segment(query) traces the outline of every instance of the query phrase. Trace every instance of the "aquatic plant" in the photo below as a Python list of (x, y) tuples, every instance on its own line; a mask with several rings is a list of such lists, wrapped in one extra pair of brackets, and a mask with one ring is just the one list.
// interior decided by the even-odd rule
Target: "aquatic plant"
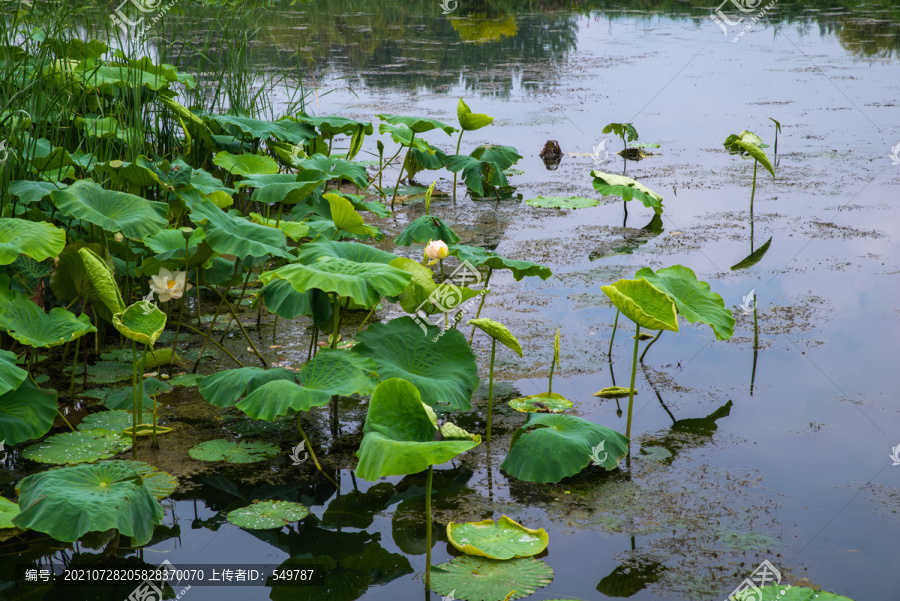
[(496, 350), (496, 343), (499, 341), (522, 357), (523, 353), (519, 342), (505, 326), (497, 322), (487, 318), (477, 318), (468, 321), (468, 324), (478, 327), (492, 339), (489, 374), (488, 411), (487, 415), (486, 438), (486, 443), (490, 444), (491, 436), (493, 397), (493, 385), (494, 365)]
[(603, 128), (602, 133), (605, 134), (612, 133), (619, 137), (623, 143), (623, 150), (618, 153), (624, 157), (624, 153), (628, 150), (626, 139), (627, 135), (627, 141), (634, 141), (638, 139), (638, 133), (632, 123), (609, 123)]
[(749, 131), (745, 130), (738, 134), (732, 134), (728, 136), (723, 144), (730, 154), (735, 154), (744, 159), (752, 158), (754, 162), (753, 176), (751, 194), (750, 209), (751, 219), (753, 214), (753, 206), (755, 195), (757, 175), (757, 167), (761, 164), (772, 176), (774, 180), (775, 175), (774, 169), (763, 149), (767, 147), (762, 141), (760, 137)]
[[(462, 136), (465, 131), (474, 131), (491, 124), (494, 118), (485, 114), (472, 113), (468, 106), (460, 97), (457, 108), (457, 115), (460, 126), (460, 131), (457, 142), (456, 149), (456, 155), (459, 155)], [(453, 187), (453, 201), (456, 202), (456, 192), (458, 172), (454, 172)]]

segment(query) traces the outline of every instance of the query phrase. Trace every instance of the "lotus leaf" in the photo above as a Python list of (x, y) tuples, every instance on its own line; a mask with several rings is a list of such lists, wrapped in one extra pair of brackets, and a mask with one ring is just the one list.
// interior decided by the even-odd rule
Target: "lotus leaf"
[(131, 440), (113, 432), (105, 430), (94, 429), (56, 434), (49, 437), (42, 442), (31, 445), (23, 450), (22, 455), (28, 459), (45, 463), (62, 465), (67, 464), (92, 463), (100, 459), (108, 458), (131, 448)]
[(167, 225), (168, 203), (149, 201), (136, 195), (104, 189), (91, 180), (83, 179), (77, 181), (65, 189), (52, 191), (50, 195), (53, 202), (63, 215), (76, 218), (98, 226), (108, 232), (122, 232), (127, 238), (138, 239), (152, 235), (164, 229)]
[(526, 200), (525, 203), (533, 207), (542, 208), (571, 209), (591, 208), (600, 205), (599, 200), (582, 197), (571, 196), (569, 197), (547, 196), (540, 196), (535, 198)]
[(573, 403), (559, 394), (558, 393), (541, 393), (511, 400), (507, 404), (517, 411), (528, 413), (544, 412), (542, 405), (551, 413), (560, 413), (572, 407)]
[(331, 219), (337, 229), (346, 232), (357, 235), (371, 235), (375, 232), (366, 224), (362, 217), (355, 209), (350, 201), (336, 194), (329, 193), (322, 196), (329, 204)]
[(223, 461), (234, 464), (253, 463), (272, 458), (280, 452), (277, 446), (270, 443), (259, 441), (245, 441), (241, 440), (234, 442), (223, 439), (217, 439), (199, 443), (188, 451), (191, 458), (202, 461)]
[[(57, 391), (50, 389), (41, 389), (32, 384), (30, 380), (24, 379), (15, 389), (9, 390), (0, 396), (0, 439), (11, 445), (41, 437), (49, 431), (53, 424), (57, 409)], [(7, 351), (2, 351), (5, 356)]]
[(260, 530), (281, 528), (288, 524), (296, 522), (303, 519), (309, 515), (309, 509), (301, 504), (288, 501), (268, 500), (266, 501), (255, 501), (249, 506), (233, 510), (227, 514), (227, 520), (233, 524), (242, 528)]
[(524, 425), (516, 430), (510, 443), (510, 450), (501, 467), (516, 478), (531, 482), (557, 482), (568, 476), (575, 475), (590, 463), (593, 450), (602, 443), (605, 454), (601, 466), (609, 470), (614, 469), (628, 451), (628, 439), (619, 433), (576, 416), (559, 414), (529, 413)]
[(28, 476), (22, 480), (19, 502), (21, 513), (13, 519), (14, 526), (42, 532), (61, 542), (74, 542), (89, 531), (102, 532), (113, 528), (125, 535), (134, 537), (137, 546), (150, 542), (155, 525), (162, 523), (164, 511), (142, 479), (141, 475), (133, 469), (116, 461), (91, 465), (83, 465), (52, 470)]
[(745, 130), (738, 135), (730, 134), (724, 143), (725, 148), (732, 154), (739, 154), (743, 159), (747, 155), (756, 160), (774, 177), (775, 176), (773, 166), (765, 153), (762, 149), (762, 140), (757, 136), (751, 132)]
[(16, 389), (24, 382), (28, 375), (27, 371), (21, 368), (16, 365), (16, 355), (12, 351), (0, 350), (0, 395)]
[(355, 242), (348, 242), (332, 241), (320, 236), (300, 248), (298, 262), (305, 264), (313, 264), (320, 256), (330, 256), (360, 263), (373, 263), (390, 264), (397, 256), (369, 245)]
[(449, 563), (435, 566), (436, 570), (431, 576), (432, 591), (449, 597), (455, 595), (468, 601), (504, 601), (526, 597), (534, 593), (538, 589), (548, 585), (553, 579), (554, 571), (546, 562), (530, 557), (503, 561), (471, 556), (454, 557)]
[(273, 174), (278, 172), (278, 164), (271, 157), (254, 154), (232, 154), (226, 151), (220, 151), (214, 157), (213, 162), (227, 171), (236, 175), (261, 174)]
[(191, 219), (196, 223), (204, 226), (206, 233), (206, 242), (217, 252), (241, 258), (252, 257), (264, 257), (275, 255), (292, 261), (295, 257), (287, 250), (285, 234), (281, 230), (253, 223), (243, 217), (228, 215), (207, 199), (194, 204), (191, 210)]
[[(592, 396), (604, 398), (622, 398), (629, 397), (631, 393), (631, 389), (626, 387), (610, 386), (611, 387), (606, 387), (595, 393)], [(637, 390), (635, 390), (634, 395), (638, 394)]]
[(515, 352), (521, 357), (524, 356), (521, 347), (518, 341), (506, 327), (500, 323), (487, 318), (470, 319), (467, 324), (476, 326), (493, 339), (500, 342)]
[(456, 523), (451, 521), (447, 526), (447, 536), (450, 543), (458, 550), (469, 555), (479, 556), (501, 560), (534, 556), (544, 551), (548, 547), (549, 537), (544, 529), (531, 530), (504, 515), (496, 522), (490, 518), (479, 522)]
[(21, 343), (33, 347), (54, 347), (76, 339), (90, 332), (96, 332), (96, 328), (90, 323), (88, 315), (84, 314), (77, 317), (72, 313), (60, 307), (52, 308), (49, 313), (44, 313), (37, 304), (31, 301), (25, 294), (11, 290), (0, 290), (0, 330), (6, 331), (9, 335)]
[(533, 262), (507, 259), (492, 251), (476, 247), (452, 243), (449, 247), (449, 253), (456, 256), (462, 261), (467, 261), (474, 266), (485, 265), (491, 269), (509, 269), (517, 282), (527, 276), (537, 276), (544, 280), (548, 279), (553, 274), (549, 268)]
[(744, 269), (751, 267), (758, 263), (764, 256), (769, 249), (772, 241), (772, 236), (765, 243), (741, 261), (730, 268), (732, 271)]
[[(115, 410), (103, 411), (87, 415), (77, 426), (77, 430), (89, 430), (98, 429), (105, 430), (121, 434), (126, 428), (130, 428), (133, 424), (133, 416), (132, 411), (119, 409)], [(144, 412), (138, 423), (148, 423), (152, 421), (153, 417), (152, 413)]]
[(16, 526), (12, 523), (12, 519), (20, 513), (19, 505), (0, 496), (0, 529), (14, 528)]
[(632, 280), (621, 279), (610, 285), (602, 286), (601, 290), (610, 298), (615, 306), (627, 317), (640, 326), (649, 329), (678, 331), (676, 308), (674, 301), (664, 292), (657, 288), (644, 278)]
[(461, 128), (465, 131), (471, 131), (479, 129), (493, 123), (493, 117), (485, 114), (480, 114), (472, 113), (471, 110), (464, 101), (460, 98), (457, 108), (457, 115)]
[(406, 116), (379, 114), (378, 118), (392, 125), (402, 125), (407, 127), (416, 134), (423, 133), (436, 129), (440, 129), (449, 135), (457, 131), (454, 127), (432, 119)]
[(7, 265), (13, 262), (20, 253), (39, 261), (58, 256), (63, 249), (66, 241), (65, 231), (45, 222), (11, 218), (0, 218), (0, 265)]
[(164, 330), (166, 322), (166, 315), (157, 306), (140, 301), (129, 306), (124, 312), (116, 313), (113, 317), (113, 325), (122, 335), (131, 340), (152, 347)]
[(373, 481), (382, 476), (411, 474), (420, 472), (433, 465), (439, 465), (480, 444), (480, 436), (473, 440), (434, 441), (436, 429), (424, 407), (418, 390), (409, 382), (395, 377), (380, 384), (372, 394), (364, 427), (364, 437), (357, 454), (360, 459), (355, 474), (363, 479)]
[(457, 329), (449, 329), (435, 342), (430, 341), (440, 333), (439, 328), (415, 322), (412, 318), (404, 316), (393, 320), (386, 324), (373, 323), (367, 330), (357, 335), (358, 344), (353, 348), (353, 352), (374, 360), (380, 379), (401, 378), (409, 381), (417, 388), (425, 403), (432, 406), (439, 402), (448, 402), (454, 409), (465, 410), (471, 408), (470, 399), (479, 382), (474, 354), (463, 335)]
[(264, 369), (256, 367), (244, 367), (219, 372), (199, 379), (199, 392), (207, 401), (221, 408), (233, 407), (242, 396), (249, 394), (265, 384), (277, 380), (283, 380), (296, 383), (296, 374), (290, 370), (282, 368)]
[(758, 588), (762, 596), (759, 596), (754, 590), (750, 589), (738, 593), (734, 598), (738, 601), (853, 601), (847, 597), (804, 587), (785, 585), (780, 584), (776, 585), (769, 585)]
[(457, 243), (460, 239), (458, 235), (439, 218), (428, 215), (423, 215), (410, 223), (396, 239), (395, 244), (399, 246), (410, 246), (414, 243), (426, 244), (430, 241), (435, 240), (443, 240), (447, 245)]
[(91, 282), (93, 292), (106, 308), (110, 315), (122, 312), (127, 310), (118, 287), (115, 281), (113, 272), (101, 258), (89, 248), (81, 248), (77, 251), (81, 257), (85, 270)]
[(718, 341), (731, 338), (735, 321), (730, 311), (726, 309), (724, 301), (720, 295), (712, 292), (708, 283), (699, 281), (691, 269), (677, 264), (654, 272), (649, 268), (643, 268), (636, 272), (635, 278), (648, 280), (657, 288), (670, 296), (675, 303), (679, 314), (692, 323), (699, 321), (708, 325), (712, 328)]

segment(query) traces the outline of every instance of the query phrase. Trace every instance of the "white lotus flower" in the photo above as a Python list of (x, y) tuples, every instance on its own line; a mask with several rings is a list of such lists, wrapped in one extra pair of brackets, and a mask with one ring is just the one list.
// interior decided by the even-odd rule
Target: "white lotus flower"
[(440, 260), (447, 257), (450, 252), (446, 243), (440, 240), (435, 241), (431, 240), (426, 246), (424, 252), (426, 257), (432, 260), (427, 264), (432, 265), (437, 263)]
[(174, 274), (163, 267), (157, 275), (150, 277), (150, 287), (153, 292), (156, 293), (160, 302), (166, 302), (173, 298), (177, 299), (182, 297), (184, 293), (191, 289), (192, 285), (186, 282), (186, 273), (182, 271), (176, 271)]

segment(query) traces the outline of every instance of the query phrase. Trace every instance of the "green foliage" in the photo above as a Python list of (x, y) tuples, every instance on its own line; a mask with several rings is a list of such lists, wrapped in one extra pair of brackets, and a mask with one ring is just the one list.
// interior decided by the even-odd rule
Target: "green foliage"
[(489, 519), (478, 522), (469, 522), (458, 524), (451, 521), (447, 526), (448, 541), (458, 550), (467, 554), (501, 560), (533, 556), (542, 552), (547, 548), (549, 541), (548, 535), (544, 529), (528, 529), (504, 515), (496, 521)]
[(247, 441), (241, 440), (234, 442), (223, 439), (217, 439), (199, 443), (189, 450), (190, 457), (197, 460), (210, 462), (221, 461), (232, 464), (256, 463), (276, 456), (279, 452), (278, 447), (270, 443), (259, 441)]
[(309, 509), (298, 503), (287, 501), (270, 501), (254, 501), (251, 505), (231, 511), (227, 514), (226, 519), (233, 524), (242, 528), (254, 530), (279, 529), (289, 524), (303, 519), (309, 515)]
[(467, 131), (475, 131), (492, 123), (494, 118), (488, 115), (472, 113), (467, 104), (460, 97), (457, 108), (457, 116), (462, 130)]
[[(52, 427), (57, 410), (57, 394), (55, 390), (37, 388), (29, 379), (24, 379), (14, 388), (8, 388), (0, 397), (0, 439), (11, 445), (40, 437), (46, 434)], [(6, 366), (6, 378), (3, 383), (7, 387), (16, 382), (17, 376)], [(4, 351), (2, 355), (6, 356), (8, 352)]]
[(420, 472), (432, 465), (439, 465), (480, 444), (480, 436), (473, 440), (435, 440), (436, 428), (425, 408), (418, 390), (410, 382), (397, 378), (392, 378), (381, 383), (372, 394), (364, 427), (364, 438), (357, 453), (359, 463), (355, 471), (358, 477), (372, 481), (382, 476), (411, 474)]
[(88, 315), (84, 314), (77, 317), (72, 313), (60, 307), (52, 308), (49, 313), (45, 313), (24, 294), (11, 290), (0, 290), (0, 330), (5, 331), (20, 343), (34, 347), (55, 347), (76, 339), (89, 332), (95, 332), (96, 328), (90, 322)]
[(460, 244), (448, 244), (450, 255), (456, 256), (462, 261), (467, 261), (474, 266), (486, 266), (490, 269), (506, 269), (511, 271), (515, 280), (519, 281), (527, 276), (531, 277), (536, 276), (546, 281), (553, 273), (548, 267), (528, 261), (508, 259), (495, 252), (478, 247), (474, 247)]
[(591, 171), (594, 189), (601, 194), (621, 197), (625, 201), (629, 201), (633, 198), (640, 200), (645, 207), (651, 208), (658, 214), (663, 213), (662, 196), (633, 179), (625, 176), (597, 171)]
[(53, 190), (50, 195), (52, 201), (62, 214), (97, 226), (108, 232), (122, 232), (124, 236), (137, 240), (157, 233), (166, 227), (169, 206), (164, 203), (146, 200), (136, 195), (104, 189), (92, 181), (83, 179), (62, 190)]
[(524, 201), (531, 207), (542, 208), (571, 209), (591, 208), (600, 205), (599, 200), (582, 197), (573, 196), (567, 197), (552, 196), (548, 197), (542, 196), (541, 196)]
[(658, 289), (646, 279), (629, 280), (621, 279), (614, 283), (600, 288), (610, 298), (615, 306), (627, 317), (640, 326), (649, 329), (678, 331), (676, 308), (674, 301), (664, 292)]
[(757, 161), (774, 177), (774, 169), (769, 159), (763, 150), (763, 146), (761, 138), (751, 132), (745, 130), (738, 134), (733, 134), (729, 135), (723, 144), (730, 154), (736, 154), (744, 158), (751, 158)]
[(46, 259), (58, 256), (63, 249), (66, 241), (65, 231), (45, 222), (35, 222), (22, 219), (10, 218), (1, 218), (0, 223), (0, 265), (7, 265), (13, 262), (19, 254), (23, 254), (37, 261), (42, 261)]
[(503, 325), (497, 322), (487, 318), (470, 319), (467, 324), (476, 326), (493, 339), (500, 342), (515, 352), (522, 358), (523, 354), (520, 344), (513, 334)]
[(456, 233), (439, 218), (428, 215), (423, 215), (411, 222), (395, 240), (394, 243), (399, 246), (410, 246), (414, 243), (425, 244), (433, 240), (442, 240), (448, 245), (457, 243), (460, 239)]
[(519, 599), (531, 595), (538, 589), (548, 585), (553, 580), (554, 570), (545, 562), (531, 557), (501, 561), (481, 557), (463, 556), (453, 558), (449, 563), (436, 566), (431, 578), (432, 589), (439, 594), (451, 597), (458, 596), (469, 601), (506, 601), (510, 599)]
[(513, 409), (525, 413), (547, 412), (554, 413), (560, 413), (572, 407), (573, 403), (559, 394), (546, 392), (510, 400), (507, 404)]
[(612, 133), (620, 138), (625, 144), (627, 136), (627, 141), (634, 141), (638, 139), (638, 131), (634, 128), (632, 123), (609, 123), (603, 128), (602, 133), (605, 134)]
[(92, 463), (100, 459), (109, 458), (131, 448), (131, 439), (123, 437), (117, 433), (105, 430), (93, 429), (60, 433), (49, 437), (42, 442), (31, 445), (22, 451), (23, 457), (37, 462), (62, 465), (67, 464)]
[(214, 374), (199, 378), (198, 388), (202, 397), (217, 407), (224, 408), (234, 406), (240, 398), (252, 392), (267, 383), (277, 380), (296, 381), (296, 375), (290, 370), (282, 368), (264, 369), (256, 367), (245, 367), (235, 369), (220, 371)]

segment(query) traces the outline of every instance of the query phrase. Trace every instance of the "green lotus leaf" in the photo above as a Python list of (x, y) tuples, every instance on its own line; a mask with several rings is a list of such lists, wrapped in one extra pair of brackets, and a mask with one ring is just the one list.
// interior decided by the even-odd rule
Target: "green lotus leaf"
[(124, 312), (126, 308), (118, 287), (115, 281), (113, 272), (106, 263), (89, 248), (81, 248), (77, 251), (81, 257), (85, 270), (91, 282), (94, 293), (111, 314)]
[(131, 448), (131, 440), (113, 432), (105, 430), (94, 429), (56, 434), (49, 437), (42, 442), (34, 444), (24, 449), (22, 453), (23, 457), (37, 462), (62, 465), (67, 464), (92, 463), (100, 459), (106, 459)]
[(592, 171), (593, 186), (596, 191), (606, 196), (617, 196), (626, 201), (636, 198), (642, 202), (646, 207), (651, 208), (658, 214), (663, 213), (662, 196), (633, 179), (625, 176), (596, 171)]
[(39, 262), (21, 253), (10, 265), (11, 270), (20, 276), (24, 281), (27, 289), (34, 290), (43, 278), (51, 275), (54, 271), (56, 266), (53, 260), (48, 259), (42, 262)]
[(374, 230), (367, 226), (361, 215), (356, 211), (350, 201), (336, 194), (327, 193), (322, 196), (328, 203), (331, 213), (331, 219), (337, 229), (353, 234), (360, 235), (369, 235), (374, 234)]
[(320, 236), (300, 247), (298, 262), (308, 265), (314, 263), (320, 256), (328, 256), (340, 258), (359, 263), (373, 263), (390, 264), (392, 260), (396, 259), (397, 255), (379, 249), (370, 245), (354, 242), (332, 241)]
[(482, 161), (494, 164), (499, 168), (501, 172), (505, 171), (522, 158), (514, 147), (502, 145), (485, 144), (477, 147), (471, 152), (470, 156)]
[(465, 131), (471, 131), (479, 129), (492, 123), (494, 118), (485, 114), (478, 114), (472, 113), (470, 109), (462, 99), (460, 99), (457, 108), (457, 115), (461, 128)]
[(233, 464), (255, 463), (274, 457), (280, 452), (279, 448), (271, 443), (259, 441), (249, 441), (241, 440), (234, 442), (223, 439), (216, 439), (197, 444), (188, 451), (191, 458), (202, 461), (222, 461)]
[(726, 309), (724, 301), (720, 295), (712, 292), (708, 283), (699, 281), (692, 270), (679, 264), (658, 270), (654, 273), (652, 269), (645, 267), (636, 272), (635, 278), (648, 280), (657, 288), (670, 296), (675, 303), (678, 312), (691, 323), (700, 322), (707, 324), (712, 328), (718, 340), (726, 340), (732, 337), (735, 320), (730, 311)]
[(513, 334), (503, 325), (488, 318), (469, 319), (468, 325), (474, 325), (480, 329), (493, 339), (500, 342), (515, 352), (522, 358), (523, 354), (520, 344)]
[(257, 367), (244, 367), (235, 369), (221, 371), (209, 376), (201, 377), (198, 384), (200, 395), (209, 402), (221, 408), (227, 408), (235, 405), (241, 397), (251, 393), (258, 388), (267, 383), (278, 380), (284, 380), (292, 383), (296, 381), (296, 374), (290, 370), (282, 368), (264, 369)]
[(264, 174), (273, 174), (278, 172), (278, 165), (273, 159), (267, 156), (252, 154), (232, 154), (226, 151), (220, 151), (214, 157), (213, 162), (218, 166), (235, 175)]
[(70, 303), (78, 299), (87, 301), (98, 315), (106, 321), (111, 322), (113, 313), (107, 307), (99, 291), (95, 289), (90, 274), (80, 251), (84, 249), (89, 249), (98, 257), (102, 257), (102, 262), (110, 272), (114, 272), (115, 266), (112, 256), (98, 244), (90, 244), (77, 243), (69, 245), (59, 254), (57, 267), (50, 275), (50, 285), (55, 296), (63, 302)]
[(0, 330), (6, 331), (9, 335), (21, 343), (33, 347), (54, 347), (76, 339), (90, 332), (96, 332), (96, 328), (90, 323), (88, 315), (84, 314), (77, 317), (72, 313), (60, 307), (52, 308), (49, 313), (44, 313), (38, 305), (30, 300), (25, 294), (11, 290), (0, 290)]
[[(441, 435), (443, 440), (463, 440), (474, 441), (476, 442), (480, 440), (480, 435), (470, 433), (464, 429), (450, 422), (444, 422), (440, 428)], [(423, 405), (425, 409), (433, 414), (433, 410), (427, 405)]]
[(730, 134), (724, 143), (725, 148), (732, 154), (739, 154), (743, 159), (747, 155), (756, 160), (774, 177), (775, 176), (773, 167), (768, 157), (762, 149), (762, 141), (758, 136), (746, 130), (739, 135)]
[[(133, 412), (125, 410), (119, 409), (115, 410), (103, 411), (87, 415), (77, 426), (77, 430), (92, 430), (97, 429), (110, 431), (120, 434), (127, 428), (133, 427)], [(153, 418), (152, 413), (144, 412), (137, 423), (150, 423)]]
[(610, 298), (615, 306), (627, 317), (640, 326), (649, 329), (678, 331), (678, 326), (675, 302), (664, 292), (657, 288), (647, 280), (642, 278), (633, 280), (620, 279), (612, 284), (600, 287), (602, 291)]
[(25, 379), (15, 389), (9, 390), (0, 396), (0, 439), (11, 445), (17, 444), (24, 441), (39, 438), (47, 433), (52, 426), (57, 412), (57, 391), (50, 389), (41, 389), (32, 384), (30, 380)]
[(268, 500), (264, 501), (255, 501), (249, 506), (233, 510), (227, 514), (226, 519), (233, 524), (242, 528), (260, 530), (282, 528), (287, 525), (306, 518), (309, 514), (309, 509), (301, 504), (289, 501)]
[(261, 292), (266, 308), (280, 317), (286, 319), (293, 319), (300, 315), (312, 315), (316, 324), (323, 324), (329, 320), (332, 312), (332, 306), (327, 294), (317, 289), (311, 289), (303, 293), (297, 292), (289, 281), (275, 278), (263, 287)]
[(3, 497), (0, 497), (0, 529), (14, 528), (15, 526), (11, 520), (20, 513), (20, 508), (17, 504)]
[(364, 427), (364, 436), (357, 454), (359, 462), (355, 472), (357, 476), (372, 482), (382, 476), (415, 474), (424, 470), (429, 466), (442, 464), (480, 444), (480, 436), (474, 441), (466, 440), (434, 441), (436, 429), (424, 407), (419, 391), (409, 382), (395, 377), (381, 383), (372, 394)]
[(274, 122), (230, 115), (212, 114), (209, 121), (225, 126), (227, 126), (222, 128), (230, 133), (236, 129), (239, 133), (249, 136), (258, 140), (265, 140), (270, 137), (276, 137), (283, 139), (290, 136), (288, 132), (283, 129), (280, 124)]
[(556, 393), (541, 393), (511, 400), (507, 404), (514, 410), (526, 413), (548, 412), (543, 409), (542, 404), (551, 413), (560, 413), (574, 406), (571, 401)]
[(113, 317), (113, 326), (125, 337), (136, 342), (152, 347), (165, 328), (167, 317), (156, 305), (140, 301), (129, 306), (124, 312), (116, 313)]
[[(131, 385), (109, 391), (103, 398), (102, 404), (110, 410), (129, 409), (133, 408), (134, 389)], [(143, 379), (143, 390), (144, 396), (141, 406), (152, 409), (155, 403), (154, 398), (160, 394), (165, 394), (172, 391), (172, 386), (155, 378), (152, 377)], [(129, 365), (129, 375), (131, 369)]]
[(52, 201), (62, 214), (96, 225), (108, 232), (122, 232), (127, 238), (138, 239), (152, 235), (164, 229), (167, 225), (168, 203), (149, 201), (136, 195), (104, 189), (91, 180), (83, 179), (77, 181), (64, 190), (54, 190), (50, 195)]
[(289, 281), (295, 290), (301, 293), (311, 289), (317, 289), (329, 293), (335, 293), (340, 297), (349, 298), (359, 305), (366, 307), (373, 307), (382, 296), (396, 296), (405, 289), (410, 280), (410, 275), (391, 266), (378, 263), (358, 263), (345, 259), (321, 255), (312, 265), (291, 264), (260, 274), (260, 280), (266, 285), (276, 277)]
[(469, 555), (485, 557), (500, 560), (533, 556), (545, 551), (549, 542), (549, 537), (544, 529), (528, 529), (504, 515), (497, 521), (488, 519), (478, 522), (467, 522), (458, 524), (452, 521), (447, 524), (447, 535), (449, 543), (458, 550)]
[(475, 267), (485, 265), (491, 269), (509, 269), (517, 282), (527, 276), (536, 276), (544, 280), (552, 276), (552, 272), (548, 267), (528, 261), (514, 260), (505, 258), (494, 252), (479, 247), (475, 247), (459, 244), (453, 244), (448, 246), (450, 254), (456, 256), (462, 261), (467, 261)]
[(155, 499), (161, 500), (171, 495), (178, 487), (178, 479), (166, 472), (157, 469), (156, 467), (140, 461), (132, 460), (109, 460), (102, 462), (102, 465), (120, 466), (135, 471), (141, 476), (143, 483), (151, 493)]
[[(96, 384), (111, 384), (125, 379), (129, 379), (133, 376), (133, 371), (132, 367), (124, 363), (117, 361), (97, 361), (87, 366), (87, 378), (89, 382)], [(79, 363), (75, 371), (75, 377), (82, 377), (84, 373), (83, 364)], [(72, 372), (72, 367), (67, 367), (63, 370), (67, 375)]]
[(321, 349), (313, 359), (304, 364), (297, 376), (302, 385), (286, 380), (274, 380), (257, 388), (235, 405), (251, 418), (271, 421), (280, 416), (286, 415), (291, 411), (307, 411), (316, 406), (326, 406), (332, 395), (348, 396), (352, 394), (368, 395), (373, 391), (377, 382), (369, 374), (375, 371), (374, 361), (341, 350)]
[(248, 176), (238, 183), (238, 187), (256, 187), (251, 197), (252, 200), (266, 204), (283, 203), (289, 205), (295, 205), (305, 200), (319, 187), (328, 181), (328, 175), (312, 168), (299, 174), (280, 174), (256, 175)]
[(163, 509), (135, 470), (120, 464), (110, 462), (91, 465), (82, 465), (51, 470), (28, 476), (22, 480), (19, 502), (21, 513), (12, 520), (16, 527), (42, 532), (61, 542), (74, 542), (89, 531), (99, 532), (115, 529), (124, 535), (133, 537), (139, 546), (150, 542), (155, 524), (161, 524), (164, 516)]
[(461, 177), (469, 189), (479, 196), (485, 196), (485, 185), (503, 187), (508, 186), (508, 182), (502, 168), (492, 162), (479, 159), (469, 155), (448, 155), (443, 158), (443, 163), (450, 172), (461, 173)]
[(29, 373), (16, 365), (16, 354), (10, 351), (0, 350), (0, 396), (9, 391), (17, 389), (25, 380)]
[(256, 224), (242, 217), (229, 215), (218, 208), (209, 200), (203, 200), (193, 205), (190, 216), (193, 222), (204, 226), (206, 233), (206, 243), (218, 253), (232, 255), (239, 258), (277, 256), (292, 260), (296, 257), (287, 250), (285, 233), (278, 229)]
[(847, 597), (810, 588), (780, 584), (776, 585), (769, 585), (757, 588), (763, 596), (759, 596), (752, 588), (741, 592), (734, 597), (736, 601), (854, 601)]
[(615, 597), (620, 598), (633, 596), (646, 588), (651, 584), (658, 581), (666, 570), (665, 566), (649, 558), (634, 554), (629, 556), (624, 563), (619, 565), (599, 582), (596, 589), (606, 597)]
[(414, 132), (418, 134), (430, 131), (434, 129), (440, 129), (449, 135), (457, 131), (455, 128), (438, 121), (426, 118), (407, 116), (380, 114), (376, 116), (383, 121), (393, 125), (402, 125), (407, 127)]
[(765, 243), (741, 261), (730, 268), (732, 271), (745, 269), (753, 266), (761, 260), (769, 249), (772, 241), (772, 236)]
[(624, 140), (627, 138), (628, 141), (633, 141), (638, 139), (638, 132), (631, 123), (610, 123), (604, 127), (601, 133), (605, 134), (609, 133), (613, 133)]
[(548, 196), (541, 196), (524, 201), (526, 204), (538, 208), (575, 209), (596, 207), (600, 204), (599, 200), (582, 197), (570, 196), (571, 197)]
[(185, 269), (185, 254), (187, 245), (188, 264), (192, 271), (208, 262), (214, 256), (215, 252), (205, 241), (206, 237), (205, 231), (198, 226), (192, 233), (186, 245), (182, 232), (178, 229), (167, 229), (142, 241), (157, 255), (143, 260), (135, 273), (147, 277), (158, 274), (161, 268), (165, 268), (171, 271), (180, 271)]
[(49, 196), (50, 192), (68, 187), (64, 183), (23, 180), (17, 180), (9, 183), (9, 193), (19, 199), (19, 204), (26, 205), (38, 202)]
[(398, 298), (402, 308), (408, 313), (414, 313), (422, 311), (428, 314), (434, 314), (453, 309), (468, 300), (478, 295), (479, 291), (465, 287), (455, 286), (452, 294), (441, 295), (439, 306), (432, 301), (432, 296), (439, 287), (434, 281), (432, 270), (419, 263), (405, 257), (396, 257), (391, 262), (391, 266), (409, 273), (411, 277), (410, 283)]
[(66, 239), (65, 231), (45, 222), (11, 218), (0, 218), (0, 265), (7, 265), (13, 262), (20, 253), (39, 261), (58, 256), (64, 248)]
[(250, 212), (248, 216), (252, 222), (269, 227), (277, 228), (283, 231), (287, 237), (296, 242), (309, 234), (309, 227), (305, 224), (286, 220), (268, 219), (257, 213)]
[(524, 425), (517, 429), (512, 438), (509, 453), (500, 467), (519, 480), (543, 483), (558, 482), (564, 478), (578, 473), (592, 461), (592, 453), (602, 442), (605, 455), (600, 465), (608, 470), (614, 469), (628, 451), (628, 439), (615, 431), (576, 416), (560, 414), (530, 413)]
[(347, 118), (333, 115), (321, 117), (313, 117), (301, 111), (295, 118), (299, 121), (308, 123), (316, 127), (326, 139), (330, 139), (339, 134), (347, 134), (355, 132), (358, 128), (362, 127), (365, 135), (372, 135), (374, 130), (371, 122), (362, 122)]
[(390, 321), (386, 324), (374, 323), (356, 336), (358, 343), (353, 349), (354, 353), (374, 359), (380, 379), (401, 378), (410, 382), (417, 388), (425, 403), (432, 406), (440, 402), (448, 402), (454, 409), (467, 410), (471, 408), (471, 397), (479, 382), (474, 354), (462, 333), (455, 329), (448, 329), (435, 343), (431, 341), (440, 334), (439, 328), (415, 321), (405, 316)]
[(297, 164), (298, 168), (305, 170), (313, 170), (325, 173), (329, 179), (347, 180), (361, 188), (365, 188), (368, 184), (368, 178), (365, 167), (347, 160), (330, 157), (320, 154), (314, 154), (311, 158), (301, 160)]
[(435, 592), (448, 598), (455, 596), (468, 601), (502, 601), (526, 597), (553, 581), (554, 570), (545, 562), (532, 557), (508, 560), (496, 560), (480, 557), (462, 556), (453, 558), (449, 563), (436, 566), (431, 576), (431, 587)]
[[(595, 393), (592, 396), (603, 398), (623, 398), (628, 397), (632, 394), (630, 388), (615, 386), (609, 386), (611, 387), (606, 387)], [(634, 390), (634, 395), (638, 394), (638, 390)]]
[(457, 243), (460, 239), (458, 235), (439, 218), (428, 215), (423, 215), (410, 223), (396, 239), (395, 244), (399, 246), (410, 246), (414, 243), (426, 244), (430, 241), (435, 240), (443, 240), (447, 245)]

